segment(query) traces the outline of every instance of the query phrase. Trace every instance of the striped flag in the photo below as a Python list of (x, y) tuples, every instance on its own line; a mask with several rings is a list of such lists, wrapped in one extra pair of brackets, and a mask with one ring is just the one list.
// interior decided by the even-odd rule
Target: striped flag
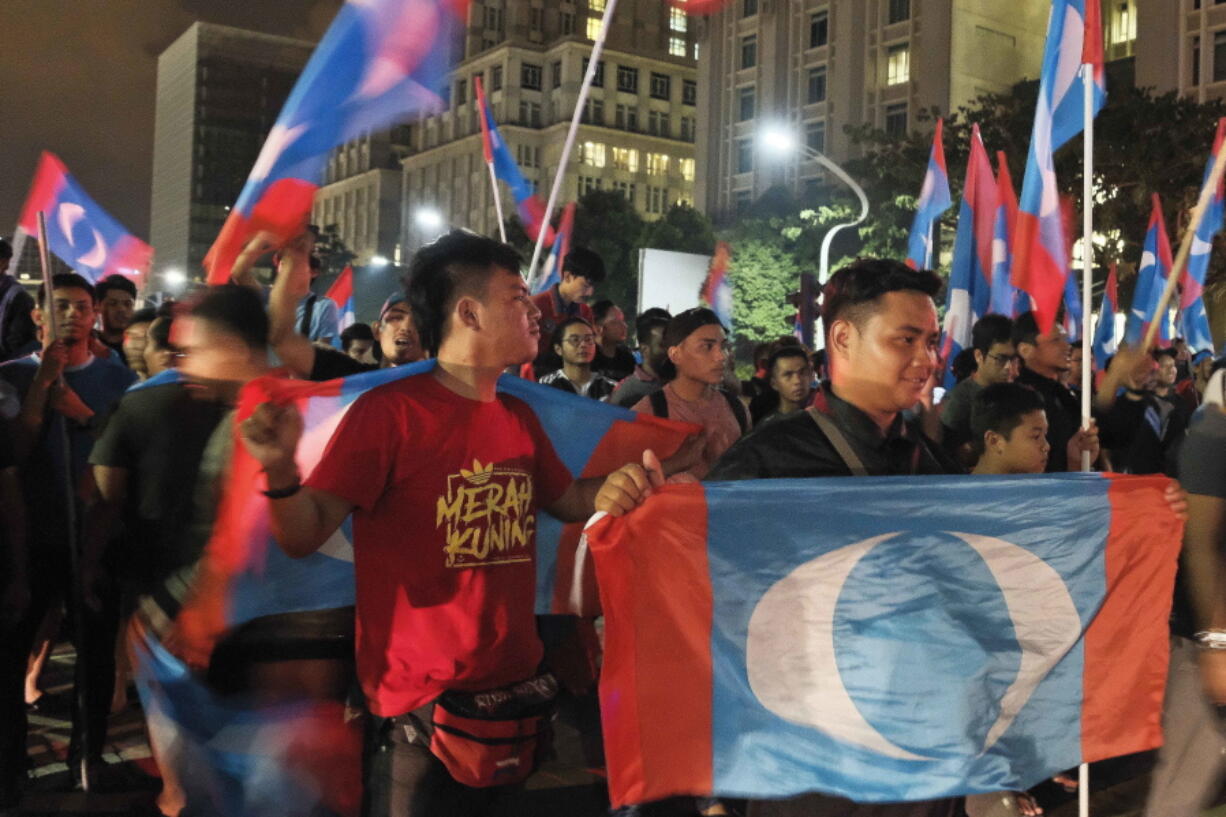
[(542, 266), (537, 282), (531, 286), (531, 294), (536, 295), (548, 290), (556, 284), (561, 283), (561, 271), (566, 257), (569, 252), (576, 208), (576, 202), (569, 202), (564, 208), (561, 216), (552, 247)]
[(913, 268), (930, 269), (933, 264), (933, 224), (952, 204), (943, 146), (943, 119), (937, 118), (931, 152), (909, 238), (907, 264)]
[(328, 289), (326, 297), (337, 304), (339, 316), (336, 335), (333, 339), (333, 344), (337, 349), (341, 348), (340, 333), (356, 322), (354, 303), (353, 278), (353, 268), (347, 264), (341, 273)]
[(1166, 229), (1159, 194), (1153, 193), (1151, 215), (1143, 249), (1142, 259), (1138, 270), (1132, 305), (1126, 324), (1124, 341), (1132, 347), (1141, 343), (1151, 322), (1161, 320), (1156, 338), (1159, 346), (1169, 345), (1169, 320), (1167, 315), (1158, 315), (1157, 309), (1173, 264), (1171, 247)]
[(529, 237), (535, 242), (541, 229), (546, 229), (546, 242), (554, 241), (553, 231), (545, 221), (545, 210), (546, 204), (523, 175), (516, 160), (512, 155), (498, 128), (484, 93), (481, 77), (474, 77), (474, 83), (481, 126), (485, 161), (493, 164), (496, 177), (508, 185), (516, 204), (517, 212)]
[(1115, 354), (1117, 348), (1116, 339), (1116, 318), (1119, 303), (1116, 264), (1111, 264), (1103, 295), (1098, 321), (1092, 343), (1095, 371), (1106, 371), (1107, 359)]
[[(1180, 282), (1182, 290), (1180, 299), (1179, 334), (1184, 337), (1193, 353), (1200, 351), (1214, 352), (1214, 345), (1203, 297), (1204, 285), (1212, 251), (1214, 235), (1221, 230), (1226, 213), (1226, 181), (1213, 195), (1201, 221), (1197, 226), (1192, 248), (1183, 276)], [(1205, 173), (1203, 184), (1207, 184), (1226, 131), (1226, 117), (1219, 121), (1211, 155)]]
[(725, 241), (717, 243), (708, 273), (700, 292), (700, 300), (714, 311), (726, 330), (731, 331), (732, 324), (733, 302), (732, 288), (728, 275), (731, 251), (730, 247)]
[(1012, 284), (1009, 273), (1012, 257), (1012, 249), (1018, 209), (1018, 203), (1004, 151), (997, 151), (997, 211), (993, 234), (990, 313), (1014, 317), (1030, 307), (1020, 308), (1021, 293)]

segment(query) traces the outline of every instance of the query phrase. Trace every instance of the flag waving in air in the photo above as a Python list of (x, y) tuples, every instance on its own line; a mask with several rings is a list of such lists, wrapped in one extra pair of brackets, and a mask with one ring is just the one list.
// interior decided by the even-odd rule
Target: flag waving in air
[(47, 230), (48, 250), (89, 281), (94, 282), (111, 274), (120, 274), (139, 283), (150, 267), (154, 252), (149, 245), (132, 235), (91, 198), (70, 174), (59, 158), (48, 152), (42, 152), (21, 216), (14, 241), (14, 257), (19, 258), (25, 236), (38, 236), (37, 214), (43, 211)]
[(708, 273), (700, 292), (700, 300), (714, 311), (726, 330), (731, 331), (733, 297), (731, 285), (728, 274), (731, 252), (731, 248), (725, 241), (717, 243)]
[(943, 148), (943, 119), (937, 118), (931, 152), (909, 237), (907, 264), (913, 268), (930, 269), (933, 263), (933, 224), (951, 206), (952, 202)]
[(1085, 127), (1083, 85), (1078, 75), (1082, 63), (1094, 65), (1093, 112), (1097, 113), (1105, 102), (1106, 94), (1102, 68), (1102, 49), (1097, 0), (1052, 0), (1033, 129), (1019, 205), (1011, 272), (1012, 283), (1032, 298), (1040, 333), (1049, 332), (1056, 318), (1069, 269), (1053, 156), (1054, 152)]
[(1026, 309), (1019, 309), (1019, 292), (1012, 284), (1009, 273), (1012, 256), (1012, 250), (1018, 205), (1005, 153), (997, 151), (997, 210), (993, 233), (990, 313), (1014, 317)]
[[(975, 322), (987, 312), (990, 304), (994, 230), (998, 216), (996, 186), (991, 166), (976, 124), (972, 129), (971, 146), (961, 204), (948, 290), (946, 316), (944, 329), (949, 347), (947, 360), (951, 361), (964, 349), (970, 348), (972, 328)], [(951, 366), (946, 370), (945, 387), (952, 388), (955, 382)]]
[[(1226, 181), (1213, 195), (1196, 230), (1192, 248), (1181, 283), (1179, 330), (1193, 352), (1205, 351), (1214, 352), (1214, 345), (1203, 298), (1204, 284), (1212, 250), (1214, 237), (1221, 229), (1226, 218)], [(1205, 171), (1204, 184), (1208, 184), (1216, 158), (1226, 132), (1226, 117), (1219, 121), (1210, 159)]]
[(571, 236), (573, 230), (576, 202), (569, 202), (563, 210), (553, 244), (549, 254), (546, 258), (536, 282), (531, 287), (531, 294), (536, 295), (548, 290), (556, 284), (561, 283), (561, 270), (566, 257), (570, 250)]
[(1116, 353), (1116, 316), (1118, 312), (1118, 290), (1116, 265), (1112, 263), (1105, 285), (1100, 312), (1092, 343), (1095, 371), (1105, 371), (1108, 359)]
[(336, 335), (332, 340), (337, 349), (341, 348), (340, 333), (356, 322), (354, 303), (353, 272), (351, 265), (346, 265), (341, 273), (328, 289), (326, 297), (337, 305), (339, 315)]
[(817, 790), (875, 804), (1027, 788), (1065, 768), (1157, 747), (1167, 666), (1168, 618), (1183, 526), (1163, 499), (1167, 478), (1062, 474), (991, 477), (786, 479), (666, 486), (628, 516), (596, 519), (587, 529), (606, 625), (600, 693), (611, 802), (615, 806), (689, 794), (775, 800)]
[(1169, 345), (1169, 321), (1165, 315), (1159, 316), (1157, 310), (1173, 264), (1172, 253), (1159, 197), (1156, 193), (1152, 195), (1151, 216), (1143, 248), (1142, 259), (1138, 270), (1132, 305), (1125, 328), (1125, 342), (1133, 347), (1141, 343), (1151, 322), (1160, 320), (1159, 333), (1155, 336), (1160, 345)]
[(441, 110), (446, 104), (447, 78), (458, 50), (458, 38), (466, 18), (467, 0), (347, 0), (315, 50), (273, 126), (238, 199), (205, 261), (210, 284), (225, 283), (243, 246), (258, 233), (267, 232), (275, 241), (286, 241), (304, 228), (331, 149), (370, 131), (401, 122), (418, 113)]
[(475, 77), (474, 82), (483, 140), (483, 150), (486, 162), (493, 162), (496, 177), (508, 185), (514, 198), (518, 214), (529, 237), (535, 242), (542, 228), (546, 230), (546, 242), (554, 241), (553, 232), (545, 222), (545, 202), (534, 191), (533, 187), (523, 176), (518, 164), (512, 155), (497, 126), (483, 90), (483, 85), (480, 77)]

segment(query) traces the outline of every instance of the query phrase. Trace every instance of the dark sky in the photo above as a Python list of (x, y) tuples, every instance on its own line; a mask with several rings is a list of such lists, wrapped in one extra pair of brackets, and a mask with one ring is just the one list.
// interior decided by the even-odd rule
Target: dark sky
[(85, 189), (107, 210), (140, 238), (148, 240), (157, 55), (197, 20), (318, 41), (341, 4), (341, 0), (0, 0), (0, 165), (0, 235), (8, 235), (16, 223), (40, 150), (56, 152)]

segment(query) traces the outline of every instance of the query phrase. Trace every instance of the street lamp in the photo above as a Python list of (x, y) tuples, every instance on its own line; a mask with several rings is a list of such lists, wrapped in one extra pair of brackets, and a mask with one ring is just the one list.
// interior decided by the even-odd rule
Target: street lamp
[(861, 207), (860, 214), (854, 221), (838, 224), (830, 228), (823, 239), (820, 256), (819, 283), (824, 285), (828, 278), (829, 256), (830, 247), (835, 236), (840, 230), (858, 225), (864, 221), (869, 211), (868, 200), (862, 188), (840, 167), (822, 153), (798, 140), (793, 129), (784, 126), (774, 125), (763, 129), (758, 136), (759, 145), (765, 151), (781, 158), (797, 151), (804, 157), (818, 162), (853, 190), (859, 199)]
[(442, 231), (445, 225), (445, 221), (442, 213), (437, 209), (430, 207), (421, 207), (416, 210), (414, 218), (417, 225), (424, 233), (437, 233)]
[(387, 257), (380, 255), (375, 255), (370, 259), (369, 266), (376, 268), (382, 268), (388, 266), (390, 262)]
[(176, 268), (168, 268), (162, 272), (163, 281), (168, 288), (177, 291), (186, 285), (187, 279), (186, 273), (182, 269)]

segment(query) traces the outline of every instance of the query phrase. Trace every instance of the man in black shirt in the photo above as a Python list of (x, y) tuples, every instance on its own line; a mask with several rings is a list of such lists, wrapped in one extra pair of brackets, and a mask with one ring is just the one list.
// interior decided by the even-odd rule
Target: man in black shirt
[(37, 349), (36, 328), (31, 317), (34, 301), (18, 282), (13, 272), (9, 269), (12, 262), (13, 249), (9, 242), (0, 239), (0, 362), (20, 357)]
[(595, 328), (597, 333), (597, 350), (592, 365), (593, 370), (607, 377), (616, 383), (631, 375), (635, 370), (636, 364), (633, 353), (625, 344), (629, 332), (623, 311), (612, 300), (601, 300), (592, 307)]
[(1025, 312), (1014, 321), (1013, 340), (1018, 354), (1022, 359), (1022, 366), (1016, 382), (1034, 389), (1044, 398), (1049, 427), (1048, 438), (1051, 449), (1046, 472), (1061, 472), (1079, 468), (1079, 463), (1068, 463), (1067, 449), (1070, 439), (1076, 434), (1081, 424), (1081, 407), (1079, 397), (1060, 381), (1060, 376), (1071, 368), (1070, 356), (1071, 346), (1062, 325), (1056, 321), (1047, 333), (1041, 335), (1033, 312)]

